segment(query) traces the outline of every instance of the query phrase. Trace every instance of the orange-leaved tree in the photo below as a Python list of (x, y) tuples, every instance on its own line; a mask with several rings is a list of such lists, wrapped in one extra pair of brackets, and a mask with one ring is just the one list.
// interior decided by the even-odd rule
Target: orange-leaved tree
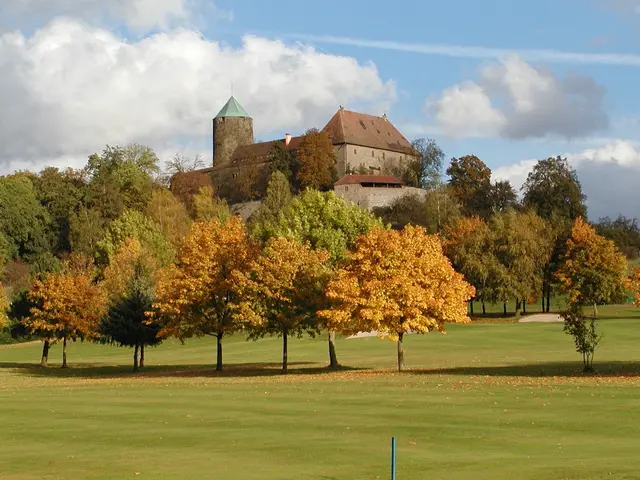
[(631, 269), (627, 282), (627, 286), (633, 296), (633, 305), (640, 308), (640, 268), (635, 267)]
[(336, 155), (331, 140), (326, 132), (319, 131), (315, 129), (306, 131), (297, 154), (298, 165), (297, 178), (301, 191), (307, 187), (318, 190), (327, 190), (331, 188), (336, 179)]
[(556, 278), (559, 282), (561, 291), (567, 295), (569, 304), (580, 306), (592, 305), (594, 310), (594, 316), (597, 316), (597, 304), (614, 302), (624, 298), (627, 281), (627, 264), (625, 256), (618, 250), (613, 241), (607, 239), (597, 234), (594, 228), (580, 217), (575, 220), (572, 228), (571, 235), (567, 242), (561, 265), (556, 274)]
[[(35, 305), (31, 309), (29, 316), (23, 322), (30, 333), (40, 335), (46, 343), (53, 339), (61, 339), (63, 343), (62, 367), (67, 368), (67, 340), (81, 340), (94, 338), (100, 320), (104, 314), (107, 302), (104, 290), (95, 282), (96, 272), (92, 260), (78, 255), (74, 255), (62, 265), (61, 271), (57, 273), (50, 273), (35, 281), (28, 292), (28, 299)], [(43, 356), (47, 353), (43, 349)]]
[(295, 240), (282, 237), (272, 237), (267, 243), (261, 254), (252, 263), (251, 270), (237, 276), (243, 299), (239, 306), (238, 318), (249, 326), (250, 338), (256, 339), (268, 335), (277, 335), (283, 337), (283, 352), (282, 367), (283, 373), (287, 373), (288, 363), (288, 336), (300, 336), (305, 332), (314, 335), (320, 327), (315, 313), (324, 305), (324, 291), (331, 275), (331, 270), (327, 262), (329, 256), (327, 252), (320, 250), (313, 250), (308, 243), (303, 244)]
[(160, 273), (157, 286), (154, 307), (151, 317), (162, 319), (163, 327), (160, 336), (174, 336), (181, 339), (209, 335), (217, 338), (217, 350), (216, 369), (221, 371), (223, 366), (222, 349), (222, 341), (224, 337), (240, 329), (241, 325), (234, 316), (236, 304), (238, 300), (238, 291), (235, 274), (246, 271), (252, 258), (256, 255), (256, 248), (250, 240), (243, 222), (239, 217), (230, 217), (223, 221), (215, 218), (208, 222), (195, 222), (179, 248), (177, 264), (171, 266)]
[(449, 322), (464, 323), (468, 322), (466, 302), (475, 295), (475, 288), (467, 283), (461, 274), (456, 272), (443, 252), (439, 237), (427, 234), (422, 227), (407, 226), (402, 231), (374, 229), (360, 238), (347, 266), (341, 269), (330, 283), (326, 292), (327, 297), (336, 303), (334, 308), (321, 311), (320, 315), (329, 319), (346, 335), (376, 331), (380, 337), (388, 336), (397, 342), (399, 372), (404, 366), (403, 336), (409, 332), (424, 333), (436, 329), (445, 332), (444, 324)]
[(491, 245), (491, 232), (486, 222), (479, 217), (461, 217), (446, 227), (443, 243), (444, 252), (451, 261), (455, 269), (464, 275), (466, 280), (476, 288), (476, 296), (469, 301), (470, 311), (473, 316), (473, 304), (474, 298), (482, 302), (483, 315), (485, 311), (485, 302), (488, 296), (489, 279), (495, 272), (498, 262), (492, 252)]

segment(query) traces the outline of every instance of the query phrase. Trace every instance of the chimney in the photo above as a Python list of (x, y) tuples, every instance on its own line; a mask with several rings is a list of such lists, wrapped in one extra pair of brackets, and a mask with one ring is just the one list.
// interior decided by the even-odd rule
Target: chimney
[(292, 135), (288, 133), (286, 134), (285, 135), (285, 146), (288, 146), (290, 144), (292, 136), (290, 136)]
[(388, 120), (387, 114), (385, 113), (384, 113), (382, 118), (385, 120)]

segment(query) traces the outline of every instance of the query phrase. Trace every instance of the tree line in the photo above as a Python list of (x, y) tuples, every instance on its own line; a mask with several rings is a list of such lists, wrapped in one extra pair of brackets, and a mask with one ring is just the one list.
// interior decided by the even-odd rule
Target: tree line
[(288, 337), (328, 332), (329, 367), (339, 367), (334, 335), (374, 331), (398, 341), (398, 368), (404, 365), (403, 335), (440, 329), (448, 322), (467, 322), (475, 301), (482, 305), (514, 301), (518, 312), (541, 297), (548, 312), (552, 293), (565, 295), (582, 327), (589, 324), (578, 307), (620, 301), (636, 277), (627, 277), (626, 261), (613, 241), (632, 243), (635, 221), (605, 219), (594, 227), (586, 222), (586, 203), (576, 174), (560, 156), (540, 161), (526, 180), (521, 202), (509, 182), (492, 181), (490, 169), (476, 156), (453, 158), (446, 172), (448, 181), (441, 180), (444, 156), (433, 140), (413, 142), (421, 156), (396, 174), (427, 190), (424, 197), (403, 197), (390, 206), (371, 213), (338, 199), (327, 187), (336, 163), (325, 138), (312, 131), (301, 155), (294, 159), (288, 151), (274, 146), (261, 206), (246, 222), (233, 214), (226, 200), (208, 184), (177, 192), (169, 188), (168, 176), (202, 166), (200, 161), (175, 156), (162, 173), (156, 153), (144, 146), (107, 147), (101, 154), (93, 154), (81, 170), (46, 168), (38, 173), (20, 172), (0, 178), (0, 292), (0, 318), (4, 339), (39, 338), (43, 341), (41, 364), (46, 365), (51, 343), (62, 342), (63, 366), (67, 366), (67, 342), (85, 340), (133, 348), (135, 370), (145, 365), (145, 347), (156, 345), (169, 337), (185, 339), (197, 336), (216, 337), (216, 368), (223, 369), (223, 338), (241, 330), (254, 341), (268, 334), (283, 338), (283, 372), (288, 368)]

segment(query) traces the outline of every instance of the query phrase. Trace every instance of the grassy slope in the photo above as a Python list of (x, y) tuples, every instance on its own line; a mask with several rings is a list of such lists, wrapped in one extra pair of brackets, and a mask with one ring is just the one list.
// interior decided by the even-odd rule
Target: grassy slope
[[(623, 318), (637, 312), (629, 308), (608, 308), (609, 318), (600, 323), (606, 335), (595, 361), (601, 375), (583, 378), (570, 338), (562, 333), (562, 324), (488, 324), (450, 327), (448, 335), (411, 336), (406, 340), (407, 362), (414, 370), (403, 374), (393, 373), (395, 345), (375, 338), (338, 341), (340, 362), (361, 369), (324, 374), (326, 347), (325, 339), (291, 341), (290, 360), (298, 363), (295, 374), (283, 377), (276, 370), (281, 348), (278, 338), (247, 343), (236, 337), (225, 344), (225, 361), (235, 364), (223, 377), (213, 373), (214, 342), (204, 339), (183, 345), (173, 342), (148, 351), (149, 372), (142, 377), (129, 374), (130, 351), (93, 345), (71, 345), (70, 360), (75, 368), (41, 370), (32, 366), (38, 359), (40, 344), (0, 346), (0, 479), (203, 479), (363, 479), (388, 478), (389, 437), (398, 436), (398, 479), (617, 479), (636, 478), (640, 463), (636, 458), (640, 443), (635, 427), (640, 423), (639, 364), (640, 320)], [(55, 346), (51, 358), (57, 362), (61, 350)]]

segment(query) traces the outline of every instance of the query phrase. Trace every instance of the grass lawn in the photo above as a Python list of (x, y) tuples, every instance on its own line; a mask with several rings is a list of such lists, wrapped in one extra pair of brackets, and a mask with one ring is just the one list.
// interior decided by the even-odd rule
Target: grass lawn
[(339, 361), (353, 368), (334, 373), (325, 372), (327, 346), (324, 338), (290, 341), (291, 375), (279, 375), (280, 340), (276, 338), (247, 343), (238, 336), (225, 342), (226, 373), (214, 373), (215, 343), (208, 339), (168, 343), (147, 352), (148, 370), (143, 374), (130, 374), (131, 350), (87, 344), (71, 344), (69, 354), (70, 370), (59, 370), (60, 346), (52, 347), (50, 369), (38, 369), (40, 343), (0, 346), (0, 479), (255, 479), (389, 479), (389, 443), (394, 434), (398, 443), (398, 480), (465, 479), (638, 479), (640, 442), (640, 319), (633, 307), (606, 307), (600, 325), (605, 337), (596, 355), (596, 375), (584, 377), (571, 338), (562, 332), (562, 324), (490, 323), (450, 326), (446, 335), (409, 336), (406, 340), (406, 360), (411, 372), (395, 373), (395, 344), (375, 338), (338, 340)]

